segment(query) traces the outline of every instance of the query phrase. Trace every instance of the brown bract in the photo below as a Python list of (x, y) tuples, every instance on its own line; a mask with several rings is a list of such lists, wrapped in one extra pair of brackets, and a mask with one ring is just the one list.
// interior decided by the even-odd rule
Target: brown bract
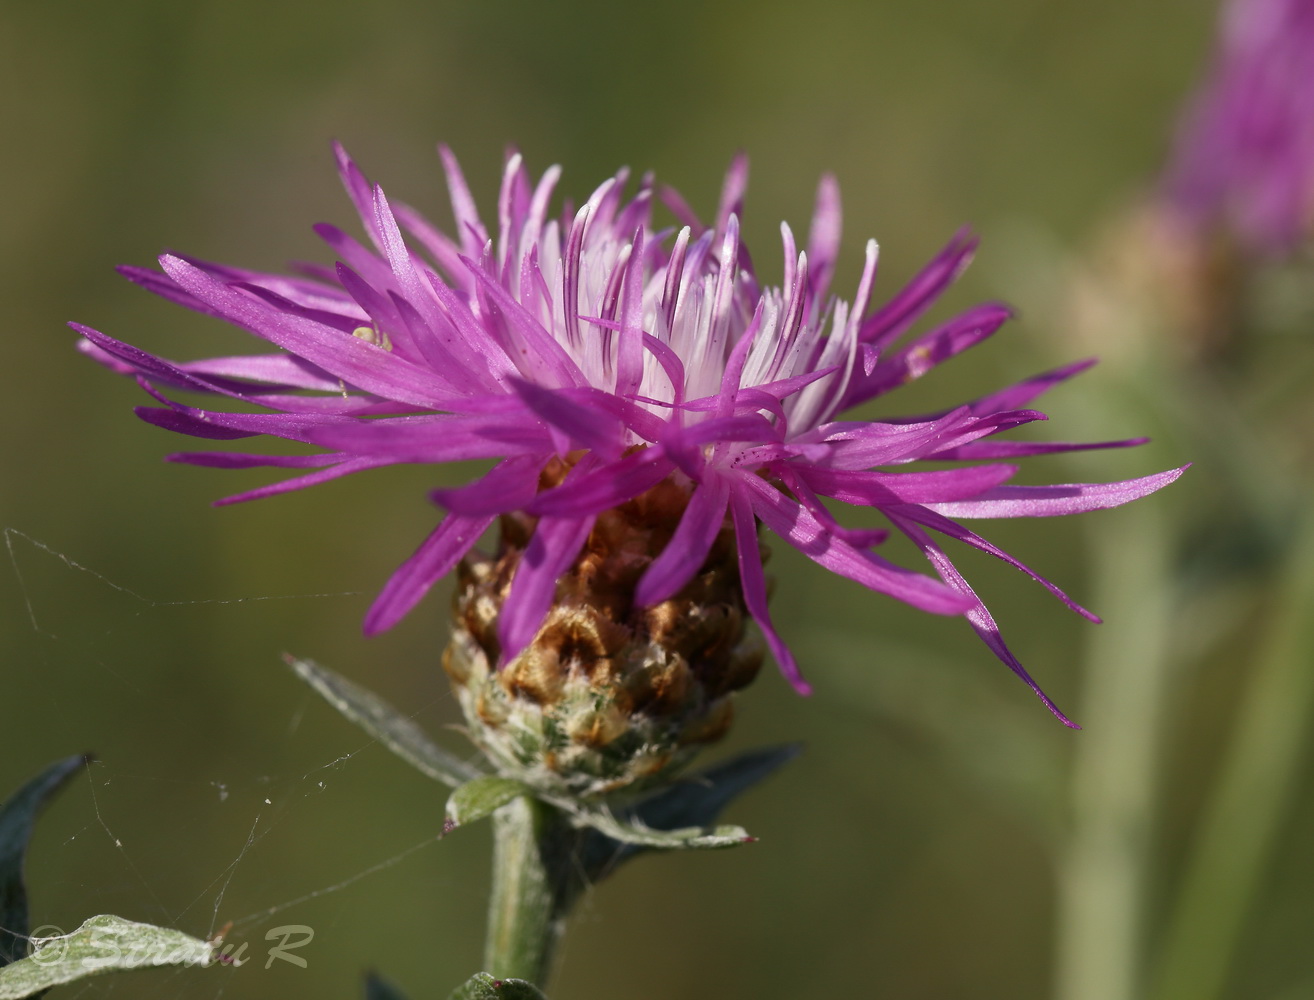
[[(455, 630), (443, 663), (464, 706), (472, 737), (502, 770), (549, 790), (593, 794), (628, 786), (688, 759), (697, 747), (720, 738), (732, 723), (732, 693), (752, 681), (761, 666), (764, 651), (748, 630), (731, 527), (726, 524), (699, 573), (675, 597), (654, 606), (635, 605), (634, 591), (645, 569), (669, 543), (689, 498), (685, 487), (670, 480), (599, 516), (579, 557), (557, 583), (554, 605), (533, 641), (512, 662), (501, 665), (496, 623), (535, 521), (524, 514), (503, 517), (497, 556), (467, 558), (460, 568), (454, 603)], [(565, 464), (555, 463), (543, 474), (545, 488), (564, 476)]]

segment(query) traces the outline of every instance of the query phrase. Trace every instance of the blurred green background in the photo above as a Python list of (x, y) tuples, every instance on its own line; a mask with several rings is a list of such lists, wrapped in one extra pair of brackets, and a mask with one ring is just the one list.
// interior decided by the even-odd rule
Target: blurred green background
[[(907, 412), (951, 404), (1102, 347), (1077, 338), (1053, 304), (1064, 261), (1153, 181), (1179, 107), (1206, 61), (1215, 11), (1199, 0), (669, 3), (628, 7), (585, 0), (552, 3), (48, 2), (0, 2), (1, 291), (7, 329), (0, 556), (0, 791), (54, 759), (87, 748), (101, 759), (43, 818), (28, 868), (35, 922), (70, 928), (92, 913), (112, 912), (205, 935), (228, 921), (261, 957), (270, 927), (312, 925), (307, 966), (137, 974), (82, 989), (84, 997), (354, 997), (363, 970), (377, 967), (415, 998), (438, 996), (479, 967), (489, 852), (485, 828), (436, 842), (444, 796), (302, 689), (279, 661), (284, 650), (315, 659), (377, 690), (438, 733), (457, 718), (439, 667), (447, 586), (389, 635), (364, 641), (358, 624), (373, 594), (435, 521), (425, 490), (462, 479), (463, 469), (394, 468), (295, 495), (214, 511), (208, 501), (267, 479), (160, 463), (184, 443), (134, 419), (141, 392), (76, 355), (66, 321), (75, 319), (170, 357), (191, 358), (246, 350), (243, 335), (155, 299), (114, 275), (115, 263), (149, 264), (164, 248), (273, 271), (290, 259), (329, 260), (309, 224), (352, 221), (327, 146), (341, 138), (373, 180), (448, 224), (434, 141), (454, 147), (486, 216), (492, 215), (504, 146), (516, 143), (534, 170), (563, 164), (562, 191), (580, 199), (620, 164), (651, 170), (710, 215), (727, 161), (741, 147), (753, 157), (745, 230), (761, 270), (778, 268), (778, 220), (805, 231), (818, 174), (835, 171), (845, 194), (845, 251), (835, 287), (849, 297), (869, 234), (882, 242), (881, 291), (888, 295), (965, 222), (983, 235), (983, 252), (938, 315), (993, 297), (1018, 305), (1022, 317), (994, 340), (887, 405)], [(1064, 521), (987, 524), (991, 538), (1110, 617), (1101, 631), (1067, 613), (1037, 586), (983, 557), (961, 559), (1022, 660), (1087, 732), (1064, 730), (958, 621), (935, 620), (836, 580), (777, 546), (775, 617), (818, 691), (802, 700), (770, 669), (746, 696), (727, 750), (802, 739), (807, 754), (730, 811), (762, 842), (730, 853), (642, 859), (586, 898), (572, 922), (554, 998), (1076, 998), (1065, 879), (1083, 819), (1080, 741), (1100, 741), (1152, 794), (1129, 812), (1134, 883), (1144, 919), (1132, 933), (1138, 977), (1151, 975), (1218, 770), (1279, 571), (1246, 522), (1205, 460), (1141, 518), (1129, 509)], [(1314, 995), (1307, 941), (1314, 922), (1314, 800), (1301, 754), (1251, 901), (1240, 904), (1222, 995), (1276, 1000)], [(1216, 604), (1165, 636), (1176, 656), (1158, 714), (1146, 724), (1099, 712), (1082, 671), (1138, 643), (1137, 610), (1164, 598), (1134, 559), (1161, 524), (1193, 526), (1210, 565), (1228, 567)], [(1195, 377), (1166, 365), (1142, 376), (1106, 366), (1048, 400), (1046, 438), (1156, 436), (1143, 450), (1034, 462), (1028, 482), (1126, 478), (1203, 458), (1154, 404)], [(1092, 581), (1091, 550), (1130, 561), (1115, 591)], [(1308, 369), (1309, 343), (1286, 339), (1274, 365)], [(1087, 995), (1119, 999), (1094, 978)]]

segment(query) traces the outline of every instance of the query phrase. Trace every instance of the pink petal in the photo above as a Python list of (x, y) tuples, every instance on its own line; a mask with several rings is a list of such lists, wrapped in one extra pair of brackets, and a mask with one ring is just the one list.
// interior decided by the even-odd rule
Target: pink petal
[(732, 489), (730, 495), (730, 507), (735, 531), (741, 582), (745, 604), (761, 630), (783, 674), (799, 694), (811, 694), (811, 687), (804, 679), (791, 652), (777, 634), (771, 622), (757, 533), (757, 526), (749, 499), (738, 490)]
[(301, 476), (288, 479), (214, 501), (213, 506), (225, 506), (264, 498), (314, 486), (356, 472), (391, 464), (392, 460), (372, 456), (349, 458), (335, 465)]
[(722, 233), (726, 232), (731, 215), (743, 217), (743, 198), (747, 187), (748, 175), (748, 158), (742, 151), (735, 155), (725, 176), (721, 193), (716, 220), (716, 231)]
[(811, 269), (812, 294), (814, 302), (822, 302), (829, 288), (840, 246), (842, 230), (842, 218), (839, 185), (833, 175), (827, 174), (822, 177), (817, 190), (813, 217), (808, 239), (807, 254)]
[(636, 497), (655, 486), (669, 475), (673, 467), (671, 460), (659, 449), (646, 448), (541, 493), (524, 507), (528, 513), (546, 516), (575, 517), (600, 513)]
[[(931, 528), (987, 553), (1024, 573), (1043, 586), (1062, 601), (1066, 606), (1089, 621), (1100, 623), (1100, 618), (1073, 600), (1059, 587), (987, 540), (944, 516), (919, 505), (906, 505), (892, 509), (894, 514), (909, 521), (914, 521)], [(889, 514), (891, 509), (884, 511)]]
[(166, 455), (166, 461), (215, 468), (238, 469), (261, 467), (277, 467), (288, 468), (317, 467), (341, 462), (347, 457), (339, 453), (300, 455), (269, 455), (226, 452), (182, 452)]
[(1060, 711), (1027, 672), (1006, 645), (994, 620), (985, 606), (948, 558), (919, 527), (890, 514), (893, 523), (903, 531), (926, 556), (946, 583), (973, 601), (973, 606), (964, 613), (972, 627), (992, 651), (1012, 672), (1026, 683), (1048, 709), (1066, 726), (1073, 729), (1080, 728)]
[(623, 396), (629, 396), (638, 391), (643, 377), (643, 278), (643, 229), (635, 231), (628, 261), (625, 265), (621, 315), (622, 321), (616, 359), (616, 394)]
[(889, 595), (920, 609), (933, 613), (950, 615), (963, 614), (973, 603), (943, 584), (894, 565), (869, 552), (857, 549), (831, 533), (807, 509), (754, 475), (736, 473), (736, 484), (749, 495), (755, 514), (773, 531), (815, 562), (872, 590)]
[(859, 339), (881, 349), (897, 339), (920, 315), (926, 311), (969, 264), (978, 242), (965, 228), (957, 233), (947, 246), (887, 304), (865, 320), (860, 327)]
[(260, 305), (248, 296), (229, 288), (178, 258), (165, 255), (161, 260), (163, 267), (178, 284), (204, 302), (220, 310), (229, 320), (302, 357), (333, 375), (365, 390), (395, 400), (433, 409), (442, 409), (451, 396), (432, 373), (351, 336), (298, 317), (277, 313)]
[(467, 256), (477, 255), (488, 240), (487, 233), (480, 220), (475, 203), (455, 156), (446, 145), (439, 145), (438, 150), (446, 176), (458, 236), (460, 237), (463, 251)]
[[(368, 420), (326, 421), (298, 428), (301, 441), (353, 454), (385, 456), (397, 462), (439, 462), (552, 452), (551, 439), (542, 425), (522, 415), (463, 416), (442, 414)], [(233, 426), (244, 427), (251, 418), (241, 415), (245, 422)]]
[(924, 503), (974, 498), (1016, 474), (1018, 467), (1009, 465), (986, 465), (926, 472), (882, 472), (826, 469), (799, 463), (795, 469), (806, 483), (820, 494), (848, 503), (869, 506), (909, 503)]
[(1046, 454), (1065, 453), (1079, 451), (1139, 446), (1149, 442), (1150, 438), (1142, 437), (1114, 441), (1073, 443), (1063, 442), (977, 441), (935, 452), (922, 456), (928, 460), (973, 460), (1006, 459)]
[(1000, 486), (988, 491), (976, 500), (926, 504), (927, 508), (951, 518), (998, 518), (1058, 516), (1115, 507), (1150, 494), (1175, 481), (1189, 465), (1141, 478), (1104, 484), (1068, 484), (1045, 486)]
[(533, 639), (555, 598), (557, 580), (564, 574), (576, 557), (591, 531), (596, 514), (573, 518), (541, 517), (516, 570), (498, 622), (498, 632), (502, 647), (502, 663), (513, 660)]
[(841, 408), (848, 408), (919, 378), (943, 362), (965, 351), (993, 335), (1011, 315), (1011, 311), (1001, 305), (987, 304), (964, 313), (944, 325), (922, 335), (893, 354), (878, 361), (869, 375), (854, 376), (843, 397)]
[(516, 380), (512, 386), (529, 409), (565, 436), (565, 447), (558, 441), (557, 450), (563, 453), (580, 448), (591, 450), (608, 459), (619, 457), (625, 442), (623, 423), (612, 415), (569, 396), (563, 392), (544, 388), (528, 381)]
[(729, 484), (721, 475), (709, 475), (703, 483), (695, 488), (675, 532), (667, 545), (646, 570), (635, 591), (635, 603), (642, 606), (651, 606), (669, 599), (688, 583), (700, 569), (724, 523), (729, 499)]
[(333, 141), (332, 147), (338, 166), (340, 179), (360, 218), (376, 247), (382, 251), (382, 243), (374, 215), (371, 191), (369, 182), (339, 142)]
[(991, 395), (983, 397), (972, 404), (973, 412), (980, 414), (997, 410), (1016, 409), (1024, 407), (1053, 387), (1087, 370), (1097, 363), (1095, 358), (1088, 358), (1039, 374)]
[(787, 462), (777, 462), (773, 470), (801, 503), (825, 528), (839, 538), (859, 549), (868, 549), (884, 542), (888, 537), (889, 532), (883, 529), (852, 529), (839, 524), (817, 495), (800, 476), (795, 465)]
[(454, 513), (469, 517), (484, 516), (504, 513), (522, 508), (533, 499), (538, 490), (539, 474), (546, 460), (544, 455), (525, 455), (504, 459), (480, 479), (463, 487), (433, 490), (430, 494), (431, 499)]
[(180, 363), (176, 366), (186, 372), (204, 377), (212, 376), (253, 380), (279, 386), (333, 392), (341, 391), (341, 382), (301, 358), (285, 354), (261, 354), (263, 355), (223, 357)]
[(691, 229), (695, 235), (699, 235), (707, 228), (677, 190), (663, 184), (658, 191), (658, 196), (661, 201), (672, 213), (681, 224)]
[(367, 636), (375, 635), (392, 627), (418, 603), (436, 581), (447, 574), (463, 558), (493, 521), (493, 516), (471, 517), (449, 514), (411, 556), (394, 572), (366, 615), (363, 629)]
[(496, 308), (509, 328), (524, 345), (534, 352), (531, 357), (524, 357), (524, 351), (517, 351), (512, 359), (525, 377), (544, 382), (555, 387), (579, 386), (589, 384), (574, 361), (552, 334), (499, 284), (491, 279), (473, 260), (463, 257), (462, 261), (474, 277), (478, 288)]

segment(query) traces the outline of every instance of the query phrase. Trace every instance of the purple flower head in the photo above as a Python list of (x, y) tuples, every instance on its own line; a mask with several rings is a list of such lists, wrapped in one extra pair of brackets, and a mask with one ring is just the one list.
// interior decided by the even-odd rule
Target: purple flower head
[(1167, 199), (1193, 229), (1219, 224), (1233, 231), (1251, 250), (1276, 255), (1288, 253), (1309, 233), (1314, 219), (1314, 0), (1231, 0), (1223, 8), (1219, 46), (1212, 72), (1195, 96), (1182, 125), (1165, 181)]
[[(928, 612), (964, 616), (989, 647), (1065, 721), (1005, 645), (989, 612), (940, 546), (939, 536), (985, 551), (1030, 575), (1078, 613), (1098, 621), (1051, 583), (958, 522), (976, 518), (1051, 516), (1116, 506), (1158, 490), (1182, 470), (1111, 484), (1007, 486), (1020, 456), (1141, 443), (1049, 444), (996, 440), (996, 434), (1045, 417), (1027, 406), (1042, 392), (1089, 366), (1079, 362), (940, 412), (880, 420), (841, 420), (841, 412), (911, 381), (992, 334), (1010, 314), (1003, 305), (983, 304), (925, 332), (904, 336), (968, 263), (976, 241), (961, 233), (888, 303), (868, 311), (878, 256), (873, 241), (852, 302), (828, 294), (840, 239), (839, 194), (833, 178), (822, 179), (805, 252), (782, 224), (785, 265), (779, 287), (761, 283), (740, 240), (738, 221), (748, 168), (741, 157), (729, 169), (714, 226), (704, 225), (672, 190), (656, 192), (647, 176), (627, 199), (625, 170), (601, 185), (577, 211), (548, 215), (557, 167), (533, 184), (517, 154), (507, 161), (491, 238), (452, 154), (440, 148), (456, 222), (454, 239), (402, 204), (392, 204), (337, 147), (340, 175), (364, 225), (368, 246), (330, 225), (316, 227), (339, 261), (298, 278), (253, 272), (172, 255), (160, 257), (163, 273), (126, 266), (124, 275), (169, 300), (239, 326), (276, 346), (276, 352), (187, 362), (170, 362), (78, 324), (85, 352), (114, 370), (133, 375), (160, 404), (137, 409), (144, 421), (215, 441), (272, 435), (321, 449), (299, 456), (222, 451), (177, 453), (175, 461), (226, 468), (265, 466), (295, 470), (293, 477), (220, 502), (271, 496), (386, 464), (497, 459), (490, 472), (470, 485), (433, 494), (447, 516), (390, 579), (366, 616), (367, 634), (390, 628), (463, 558), (497, 516), (520, 511), (537, 519), (496, 627), (505, 662), (531, 642), (552, 604), (557, 579), (575, 560), (600, 514), (669, 481), (689, 497), (673, 537), (642, 573), (633, 599), (642, 607), (667, 600), (691, 583), (727, 523), (734, 528), (743, 598), (786, 677), (802, 692), (808, 689), (790, 652), (772, 627), (758, 541), (759, 523), (827, 569)], [(879, 509), (930, 561), (935, 578), (894, 565), (875, 552), (887, 532), (851, 530), (838, 524), (822, 498)], [(180, 388), (261, 406), (259, 414), (195, 408), (166, 394)], [(682, 225), (677, 231), (653, 229), (654, 198), (662, 200)], [(925, 458), (954, 465), (929, 471), (910, 465)]]

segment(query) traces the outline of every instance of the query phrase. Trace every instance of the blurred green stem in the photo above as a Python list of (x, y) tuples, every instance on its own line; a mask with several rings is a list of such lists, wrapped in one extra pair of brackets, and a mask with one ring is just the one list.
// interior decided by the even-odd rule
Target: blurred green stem
[(1165, 529), (1160, 505), (1142, 504), (1120, 512), (1118, 525), (1100, 524), (1091, 546), (1096, 607), (1107, 613), (1110, 624), (1094, 631), (1087, 652), (1079, 714), (1086, 731), (1077, 735), (1072, 784), (1071, 833), (1060, 863), (1056, 996), (1061, 1000), (1131, 1000), (1139, 994), (1144, 937), (1143, 912), (1157, 774), (1155, 767), (1170, 665), (1169, 642), (1172, 585), (1169, 572), (1172, 537)]
[(564, 928), (569, 882), (572, 875), (570, 857), (574, 839), (573, 832), (557, 809), (528, 797), (515, 800), (493, 815), (494, 843), (493, 874), (484, 965), (486, 971), (498, 978), (521, 978), (544, 988), (550, 972), (554, 950)]
[(1222, 996), (1242, 926), (1253, 901), (1293, 795), (1307, 746), (1310, 715), (1314, 710), (1314, 666), (1309, 655), (1314, 648), (1314, 513), (1306, 512), (1293, 540), (1266, 636), (1251, 665), (1252, 673), (1212, 797), (1206, 806), (1170, 918), (1152, 995), (1157, 1000), (1213, 1000)]

